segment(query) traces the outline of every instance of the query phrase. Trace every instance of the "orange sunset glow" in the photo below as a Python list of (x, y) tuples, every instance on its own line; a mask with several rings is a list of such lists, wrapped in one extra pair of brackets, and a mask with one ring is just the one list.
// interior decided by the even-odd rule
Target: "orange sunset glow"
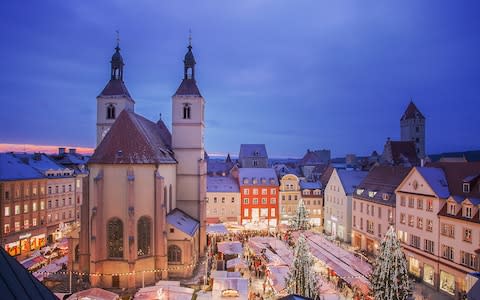
[(91, 155), (95, 149), (89, 147), (73, 146), (48, 145), (44, 145), (22, 144), (5, 144), (7, 143), (1, 144), (0, 142), (0, 152), (25, 152), (29, 153), (38, 152), (46, 153), (50, 154), (58, 152), (58, 148), (62, 147), (67, 149), (75, 148), (77, 153), (88, 155)]

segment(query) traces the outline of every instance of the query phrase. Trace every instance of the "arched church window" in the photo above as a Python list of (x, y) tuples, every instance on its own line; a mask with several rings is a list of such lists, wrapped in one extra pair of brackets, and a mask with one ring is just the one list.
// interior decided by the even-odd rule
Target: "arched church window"
[(185, 103), (183, 107), (183, 119), (191, 119), (191, 105), (189, 103)]
[(177, 263), (181, 263), (181, 250), (178, 246), (174, 245), (168, 247), (168, 262)]
[(117, 218), (112, 218), (107, 224), (107, 245), (108, 257), (113, 258), (123, 258), (123, 224), (121, 220)]
[(138, 220), (137, 225), (137, 240), (138, 238), (137, 254), (139, 257), (142, 256), (150, 255), (151, 253), (151, 222), (149, 217), (143, 216)]
[(115, 108), (113, 104), (109, 104), (107, 108), (107, 119), (115, 119), (116, 115), (115, 117)]

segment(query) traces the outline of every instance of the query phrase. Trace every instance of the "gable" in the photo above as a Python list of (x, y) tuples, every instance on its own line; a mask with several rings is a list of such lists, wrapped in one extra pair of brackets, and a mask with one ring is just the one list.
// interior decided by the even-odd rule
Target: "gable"
[(399, 185), (395, 191), (396, 192), (402, 192), (414, 194), (418, 194), (427, 195), (435, 197), (438, 197), (434, 190), (432, 188), (423, 176), (418, 172), (417, 168), (412, 168), (408, 175), (405, 178)]

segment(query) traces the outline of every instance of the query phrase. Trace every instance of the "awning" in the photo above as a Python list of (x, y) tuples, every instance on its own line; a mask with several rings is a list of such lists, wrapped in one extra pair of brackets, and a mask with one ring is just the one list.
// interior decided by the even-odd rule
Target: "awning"
[(41, 256), (36, 256), (38, 257), (31, 258), (26, 260), (22, 262), (22, 265), (27, 269), (28, 269), (37, 264), (39, 264), (47, 260), (45, 258)]

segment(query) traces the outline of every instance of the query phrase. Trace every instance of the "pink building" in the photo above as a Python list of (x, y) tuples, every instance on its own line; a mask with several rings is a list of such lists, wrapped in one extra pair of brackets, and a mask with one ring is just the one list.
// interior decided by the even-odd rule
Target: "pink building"
[(465, 278), (468, 273), (480, 270), (479, 265), (478, 253), (480, 249), (480, 163), (437, 163), (431, 164), (427, 167), (414, 167), (396, 190), (396, 228), (408, 262), (409, 272), (433, 288), (454, 298), (460, 297), (466, 290)]

